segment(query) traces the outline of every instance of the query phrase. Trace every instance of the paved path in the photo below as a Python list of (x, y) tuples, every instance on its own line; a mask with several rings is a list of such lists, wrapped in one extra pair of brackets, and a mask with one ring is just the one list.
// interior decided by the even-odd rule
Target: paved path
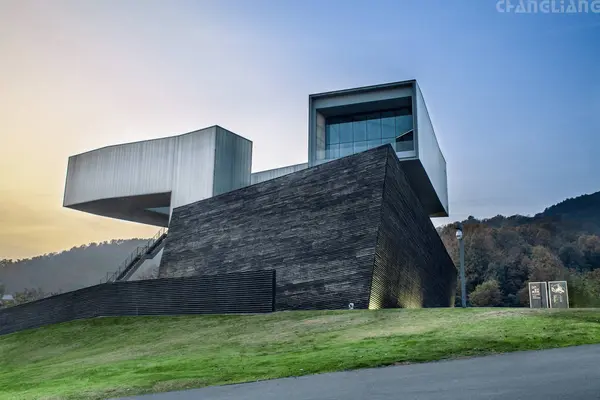
[(142, 400), (190, 400), (194, 399), (227, 400), (385, 400), (419, 400), (442, 399), (450, 400), (487, 399), (513, 400), (518, 399), (537, 400), (562, 399), (600, 399), (600, 345), (595, 345), (531, 352), (524, 352), (468, 359), (334, 373), (224, 386), (210, 387), (185, 391), (157, 394), (128, 398)]

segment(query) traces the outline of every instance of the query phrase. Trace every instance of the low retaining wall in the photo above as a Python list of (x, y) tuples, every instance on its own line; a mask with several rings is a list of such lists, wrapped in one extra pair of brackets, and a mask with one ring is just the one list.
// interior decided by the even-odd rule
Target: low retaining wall
[(97, 285), (5, 309), (0, 310), (0, 335), (57, 323), (101, 316), (166, 315), (191, 314), (262, 313), (274, 311), (275, 270), (263, 270), (219, 275), (120, 282)]

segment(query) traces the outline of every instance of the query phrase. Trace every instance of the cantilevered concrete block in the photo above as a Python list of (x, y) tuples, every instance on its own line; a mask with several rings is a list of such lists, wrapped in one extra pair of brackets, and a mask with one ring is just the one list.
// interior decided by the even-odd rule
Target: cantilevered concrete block
[(173, 208), (249, 185), (251, 172), (252, 142), (218, 126), (208, 128), (177, 136), (105, 147), (69, 157), (63, 205), (67, 207), (103, 216), (160, 226), (168, 226), (170, 213)]

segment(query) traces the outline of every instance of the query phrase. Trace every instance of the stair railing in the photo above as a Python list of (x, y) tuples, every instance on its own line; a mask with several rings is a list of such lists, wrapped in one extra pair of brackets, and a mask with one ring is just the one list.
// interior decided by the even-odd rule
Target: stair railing
[(100, 283), (108, 283), (115, 282), (119, 277), (127, 268), (131, 267), (131, 263), (138, 262), (141, 260), (135, 258), (141, 258), (148, 252), (150, 248), (154, 246), (161, 237), (167, 232), (167, 228), (161, 228), (158, 232), (143, 245), (136, 248), (119, 266), (115, 272), (111, 273), (107, 273), (106, 277), (101, 280)]

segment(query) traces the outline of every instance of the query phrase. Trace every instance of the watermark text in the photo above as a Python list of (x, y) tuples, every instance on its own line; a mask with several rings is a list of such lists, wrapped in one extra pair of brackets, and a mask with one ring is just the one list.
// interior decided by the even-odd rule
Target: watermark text
[(498, 0), (496, 3), (496, 10), (501, 13), (512, 13), (535, 14), (539, 13), (546, 14), (565, 14), (588, 13), (600, 14), (600, 0)]

